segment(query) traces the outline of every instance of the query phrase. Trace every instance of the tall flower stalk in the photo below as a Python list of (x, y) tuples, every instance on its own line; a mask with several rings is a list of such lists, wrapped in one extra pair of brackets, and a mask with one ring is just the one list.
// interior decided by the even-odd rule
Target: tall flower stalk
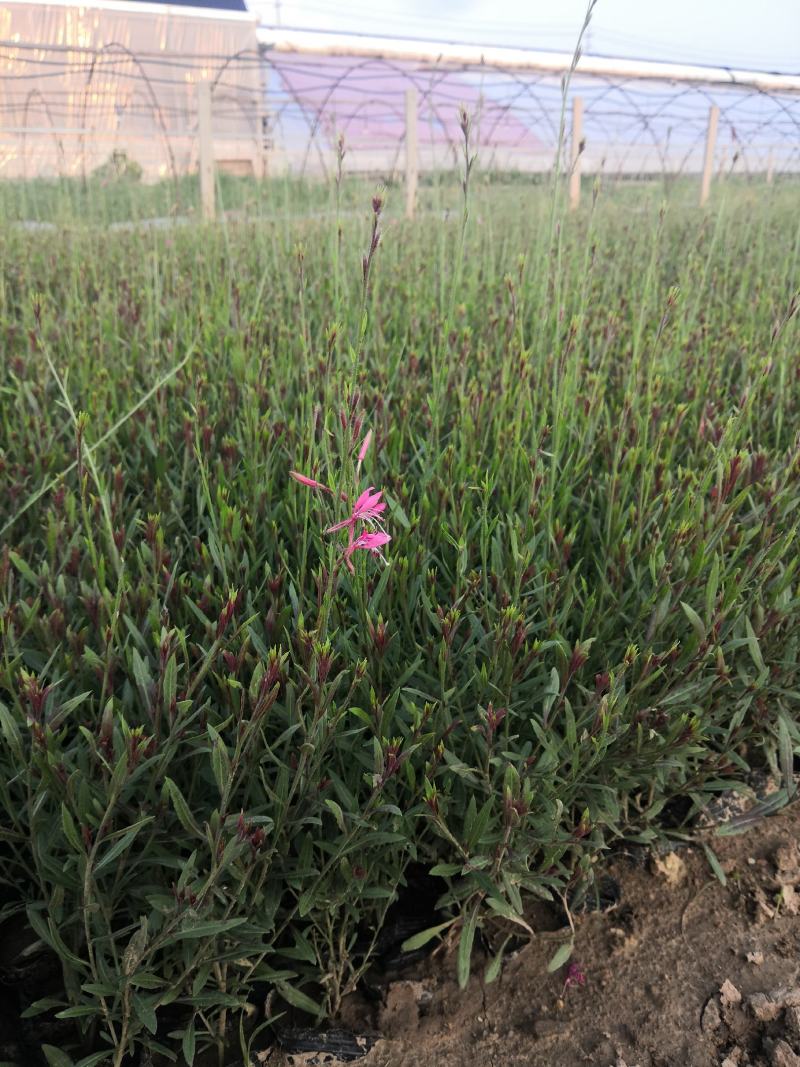
[[(387, 504), (382, 498), (383, 490), (376, 491), (372, 485), (359, 494), (353, 502), (346, 517), (322, 528), (322, 533), (328, 536), (347, 531), (347, 544), (328, 569), (326, 586), (322, 601), (318, 631), (318, 639), (323, 640), (327, 630), (331, 601), (342, 566), (355, 576), (353, 557), (357, 552), (363, 551), (387, 564), (381, 549), (391, 541), (391, 537), (382, 526), (382, 519)], [(318, 480), (292, 470), (289, 475), (299, 484), (323, 497), (348, 501), (347, 493), (341, 488), (336, 490)], [(357, 476), (366, 457), (372, 437), (371, 429), (366, 435), (359, 448), (356, 469)]]

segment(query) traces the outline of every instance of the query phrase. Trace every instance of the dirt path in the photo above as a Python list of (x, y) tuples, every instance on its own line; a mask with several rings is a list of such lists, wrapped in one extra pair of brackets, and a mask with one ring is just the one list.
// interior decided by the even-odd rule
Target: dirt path
[[(371, 1006), (362, 1000), (351, 1003), (347, 1020), (356, 1030), (375, 1029), (383, 1036), (359, 1067), (571, 1067), (584, 1064), (620, 1067), (800, 1067), (800, 895), (799, 804), (743, 835), (713, 840), (727, 878), (726, 888), (715, 878), (701, 850), (684, 850), (642, 868), (622, 859), (609, 871), (621, 883), (622, 899), (611, 911), (579, 918), (574, 960), (585, 977), (585, 985), (575, 984), (564, 993), (565, 972), (548, 976), (545, 968), (554, 946), (533, 943), (508, 962), (496, 983), (485, 987), (477, 976), (463, 995), (456, 987), (452, 954), (429, 960), (422, 971), (384, 987), (381, 1002)], [(276, 1054), (268, 1057), (268, 1064), (309, 1064), (310, 1057), (281, 1057)], [(476, 957), (473, 969), (480, 975), (485, 963)]]

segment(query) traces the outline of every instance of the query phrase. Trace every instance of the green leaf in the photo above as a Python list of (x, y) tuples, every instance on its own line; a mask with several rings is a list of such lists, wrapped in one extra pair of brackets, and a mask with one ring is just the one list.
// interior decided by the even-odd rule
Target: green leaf
[(794, 769), (794, 748), (787, 713), (781, 708), (778, 713), (778, 740), (779, 744), (778, 751), (781, 770), (787, 795), (790, 799), (794, 795), (796, 788)]
[(71, 1058), (61, 1049), (47, 1044), (43, 1044), (40, 1049), (47, 1061), (49, 1067), (75, 1067)]
[(690, 605), (681, 600), (681, 607), (690, 623), (700, 642), (705, 638), (705, 625), (698, 614)]
[(141, 828), (145, 825), (153, 821), (154, 816), (148, 816), (130, 828), (113, 844), (96, 865), (94, 869), (96, 874), (99, 872), (119, 857), (133, 842)]
[(496, 980), (500, 973), (502, 967), (502, 963), (506, 946), (512, 935), (508, 935), (504, 940), (500, 947), (487, 966), (484, 975), (484, 984), (490, 984)]
[(561, 686), (559, 672), (554, 666), (550, 672), (548, 684), (545, 690), (545, 695), (543, 703), (543, 721), (546, 726), (547, 724), (550, 712), (560, 691)]
[(487, 902), (488, 906), (505, 918), (524, 928), (531, 936), (534, 936), (534, 931), (518, 912), (506, 901), (501, 898), (495, 897), (488, 897)]
[(166, 979), (150, 973), (140, 971), (131, 975), (130, 980), (130, 984), (136, 987), (147, 989), (162, 989), (167, 983)]
[(69, 843), (76, 852), (82, 853), (84, 849), (73, 819), (65, 803), (61, 803), (61, 812), (62, 828)]
[(339, 804), (335, 801), (329, 798), (325, 798), (325, 804), (332, 813), (340, 830), (345, 833), (346, 829), (343, 812)]
[(459, 873), (463, 869), (463, 864), (457, 863), (442, 863), (434, 866), (429, 872), (432, 876), (445, 877), (451, 877)]
[(705, 612), (708, 627), (712, 625), (718, 587), (720, 567), (719, 556), (715, 553), (713, 559), (705, 594)]
[(209, 724), (207, 728), (208, 734), (212, 742), (212, 769), (219, 793), (221, 798), (225, 796), (230, 785), (231, 773), (231, 765), (230, 758), (224, 743), (218, 732)]
[(207, 962), (199, 966), (192, 983), (192, 997), (196, 999), (200, 995), (206, 984), (213, 970), (213, 965)]
[(148, 666), (136, 648), (132, 649), (132, 665), (134, 678), (142, 700), (145, 707), (149, 707), (151, 678)]
[(163, 707), (164, 711), (169, 711), (172, 701), (176, 699), (177, 689), (177, 664), (174, 652), (169, 658), (164, 670), (163, 685)]
[(66, 945), (52, 919), (45, 919), (41, 912), (30, 906), (27, 910), (28, 920), (35, 933), (47, 946), (52, 948), (60, 957), (82, 971), (86, 970), (86, 962), (77, 957)]
[(104, 1051), (92, 1054), (80, 1060), (75, 1067), (97, 1067), (101, 1064), (110, 1064), (113, 1057), (112, 1051)]
[(462, 929), (457, 954), (457, 975), (459, 987), (465, 990), (469, 979), (472, 949), (477, 925), (479, 906), (475, 904), (466, 920)]
[(240, 917), (223, 920), (200, 922), (193, 926), (188, 927), (173, 934), (170, 940), (181, 940), (213, 937), (227, 932), (247, 922), (247, 917)]
[(248, 691), (251, 702), (255, 703), (257, 699), (262, 678), (265, 672), (264, 664), (260, 660), (254, 668)]
[(65, 717), (82, 704), (91, 694), (88, 690), (71, 698), (60, 704), (58, 710), (60, 718)]
[(727, 878), (725, 873), (720, 864), (718, 857), (708, 845), (704, 843), (703, 847), (706, 857), (713, 872), (723, 886), (727, 886)]
[(20, 1013), (20, 1017), (25, 1019), (32, 1018), (51, 1010), (54, 1008), (62, 1008), (64, 1002), (62, 998), (52, 997), (44, 997), (30, 1004), (25, 1010)]
[(150, 1034), (155, 1035), (157, 1031), (157, 1019), (155, 1007), (157, 1002), (156, 998), (145, 998), (134, 994), (132, 999), (134, 1014)]
[(177, 817), (186, 832), (205, 840), (203, 832), (192, 816), (187, 803), (177, 784), (167, 776), (164, 781)]
[(386, 502), (388, 506), (388, 510), (393, 520), (397, 521), (406, 530), (410, 529), (410, 522), (404, 510), (397, 499), (393, 496), (385, 494)]
[(36, 586), (40, 585), (38, 576), (33, 571), (27, 563), (15, 551), (9, 551), (8, 555), (10, 560), (21, 575), (31, 584)]
[(192, 1067), (194, 1061), (196, 1042), (195, 1023), (193, 1018), (188, 1026), (184, 1031), (182, 1039), (182, 1053), (186, 1062), (188, 1067)]
[(571, 939), (561, 944), (547, 965), (547, 971), (553, 973), (562, 967), (569, 959), (572, 954), (575, 942)]
[(284, 981), (277, 981), (276, 987), (281, 997), (289, 1004), (317, 1018), (321, 1016), (322, 1012), (321, 1006), (315, 1001), (307, 995)]
[(745, 617), (745, 624), (748, 649), (752, 659), (760, 675), (766, 673), (766, 670), (758, 640), (749, 618)]
[(14, 719), (5, 704), (0, 701), (0, 732), (5, 740), (14, 757), (17, 764), (21, 765), (25, 762), (24, 759), (20, 732)]
[(99, 1006), (93, 1005), (77, 1005), (79, 1006), (70, 1007), (56, 1013), (55, 1018), (64, 1019), (84, 1017), (97, 1015), (101, 1012)]
[(412, 952), (422, 947), (443, 931), (451, 926), (456, 920), (452, 919), (443, 923), (426, 929), (410, 937), (401, 943), (401, 950), (404, 952)]
[(733, 817), (717, 827), (714, 832), (716, 836), (733, 836), (746, 831), (766, 816), (780, 810), (789, 800), (786, 788), (781, 788), (739, 815)]

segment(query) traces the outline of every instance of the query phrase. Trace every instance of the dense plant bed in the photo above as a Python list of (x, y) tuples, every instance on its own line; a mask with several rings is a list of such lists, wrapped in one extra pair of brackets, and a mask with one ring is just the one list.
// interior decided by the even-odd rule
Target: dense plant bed
[[(379, 197), (362, 225), (353, 218), (154, 233), (1, 234), (0, 609), (0, 901), (32, 958), (57, 959), (56, 978), (27, 1013), (69, 1022), (50, 1063), (121, 1064), (144, 1049), (191, 1058), (229, 1032), (255, 983), (307, 1014), (332, 1017), (359, 979), (411, 864), (440, 881), (435, 936), (460, 934), (456, 972), (466, 984), (474, 938), (488, 915), (524, 936), (526, 896), (568, 900), (612, 842), (684, 835), (710, 798), (764, 767), (783, 784), (767, 803), (785, 802), (798, 743), (797, 507), (800, 490), (796, 203), (780, 189), (767, 202), (733, 189), (714, 215), (650, 207), (632, 189), (558, 224), (544, 189), (494, 201), (488, 188), (461, 214), (414, 224), (387, 221)], [(570, 940), (554, 946), (553, 968), (568, 961)]]

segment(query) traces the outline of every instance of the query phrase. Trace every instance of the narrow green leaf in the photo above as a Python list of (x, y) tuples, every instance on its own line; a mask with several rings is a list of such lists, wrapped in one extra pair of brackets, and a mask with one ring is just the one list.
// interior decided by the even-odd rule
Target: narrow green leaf
[(75, 696), (67, 700), (60, 705), (58, 709), (60, 718), (65, 717), (82, 704), (91, 694), (88, 690)]
[(340, 830), (344, 833), (346, 829), (343, 812), (339, 804), (335, 801), (326, 797), (325, 804), (334, 816), (335, 819)]
[(129, 829), (112, 845), (95, 866), (95, 873), (98, 873), (119, 857), (133, 842), (141, 828), (153, 820), (153, 816), (148, 816)]
[(163, 685), (163, 707), (164, 711), (169, 711), (172, 703), (176, 699), (177, 689), (177, 664), (174, 652), (169, 658), (164, 670)]
[(212, 743), (212, 769), (220, 797), (224, 797), (230, 785), (231, 771), (231, 763), (227, 749), (219, 733), (209, 724), (207, 730)]
[(24, 1019), (32, 1018), (56, 1008), (61, 1008), (64, 1002), (62, 998), (52, 997), (44, 997), (30, 1004), (25, 1010), (20, 1013), (20, 1017)]
[(402, 942), (401, 946), (402, 952), (412, 952), (422, 947), (443, 931), (451, 926), (456, 920), (452, 919), (443, 923), (426, 929), (413, 935)]
[(72, 1059), (61, 1049), (44, 1043), (41, 1047), (41, 1051), (47, 1061), (49, 1067), (75, 1067)]
[(147, 998), (135, 995), (132, 998), (134, 1016), (138, 1019), (150, 1034), (155, 1035), (157, 1031), (157, 1017), (155, 1007), (156, 1001), (154, 997)]
[(8, 555), (10, 560), (21, 575), (32, 585), (37, 586), (40, 584), (39, 578), (25, 561), (15, 551), (9, 551)]
[(484, 984), (490, 984), (496, 980), (500, 973), (506, 946), (511, 938), (509, 934), (503, 941), (500, 947), (488, 964), (484, 973)]
[(79, 1005), (64, 1009), (56, 1013), (56, 1018), (62, 1019), (77, 1018), (98, 1015), (100, 1011), (99, 1006), (93, 1005)]
[(75, 955), (68, 947), (61, 936), (57, 928), (51, 919), (45, 919), (41, 912), (30, 906), (27, 910), (28, 920), (35, 933), (47, 946), (51, 948), (63, 959), (82, 971), (86, 968), (86, 963)]
[(698, 614), (690, 605), (681, 600), (681, 607), (690, 623), (695, 633), (700, 641), (704, 639), (706, 630), (705, 625)]
[(479, 906), (475, 905), (464, 923), (460, 937), (457, 955), (457, 976), (460, 989), (466, 988), (469, 979), (472, 949), (476, 930)]
[(193, 1017), (192, 1020), (184, 1031), (182, 1039), (182, 1051), (187, 1067), (192, 1067), (195, 1055), (196, 1042), (195, 1023)]
[(703, 846), (706, 857), (713, 872), (723, 886), (727, 886), (727, 878), (725, 873), (720, 864), (718, 857), (708, 845), (704, 843)]
[(186, 832), (204, 840), (203, 832), (192, 816), (187, 803), (177, 784), (167, 776), (164, 781), (177, 817)]
[(322, 1009), (320, 1005), (306, 994), (292, 986), (288, 983), (283, 981), (276, 982), (276, 987), (281, 997), (289, 1004), (317, 1018), (322, 1014)]
[(569, 959), (572, 954), (575, 942), (571, 939), (561, 944), (547, 965), (548, 972), (553, 973), (562, 967)]
[(150, 696), (151, 677), (148, 666), (136, 648), (132, 649), (132, 665), (134, 678), (142, 700), (146, 708), (149, 704)]
[(505, 918), (524, 928), (531, 936), (534, 936), (534, 931), (530, 926), (514, 908), (506, 901), (497, 897), (488, 897), (487, 902), (488, 906)]
[(752, 659), (760, 674), (764, 674), (766, 670), (758, 640), (749, 618), (745, 617), (745, 624), (748, 648)]
[(429, 872), (432, 876), (445, 877), (451, 877), (457, 874), (462, 870), (463, 864), (457, 863), (442, 863), (434, 866)]
[(4, 703), (0, 702), (0, 732), (13, 755), (17, 764), (22, 765), (24, 762), (20, 731), (11, 713)]
[(759, 802), (741, 814), (735, 816), (718, 826), (714, 831), (716, 836), (733, 836), (746, 831), (765, 817), (779, 810), (788, 802), (788, 794), (786, 788), (782, 788), (769, 795), (765, 800)]
[(796, 788), (794, 769), (794, 747), (792, 741), (789, 724), (786, 713), (782, 708), (778, 713), (779, 747), (778, 751), (781, 770), (787, 795), (790, 799), (794, 795)]
[(62, 801), (61, 808), (62, 829), (67, 840), (74, 850), (79, 853), (84, 851), (80, 837), (78, 833), (72, 816), (65, 804)]
[(718, 588), (720, 567), (719, 557), (715, 552), (706, 588), (705, 599), (705, 610), (707, 626), (711, 627), (713, 620)]
[(90, 1055), (80, 1060), (74, 1067), (98, 1067), (102, 1064), (111, 1064), (113, 1057), (112, 1051), (102, 1051)]
[(247, 922), (246, 916), (224, 920), (201, 922), (177, 932), (170, 940), (181, 940), (213, 937), (227, 932)]

